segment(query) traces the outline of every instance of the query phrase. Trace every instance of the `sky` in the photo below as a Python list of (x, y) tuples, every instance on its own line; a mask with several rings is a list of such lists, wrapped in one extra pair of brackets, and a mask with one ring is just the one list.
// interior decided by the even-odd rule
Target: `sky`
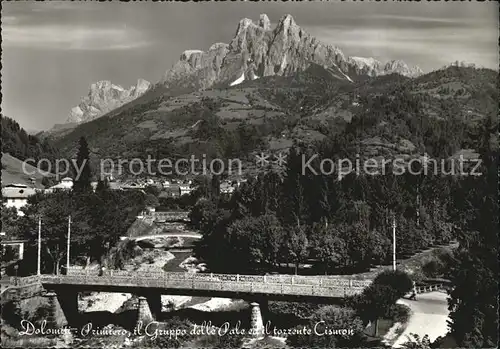
[(183, 51), (189, 49), (207, 50), (214, 42), (230, 42), (235, 33), (240, 19), (249, 18), (257, 22), (260, 13), (266, 13), (274, 26), (284, 14), (291, 14), (297, 24), (325, 43), (337, 46), (348, 56), (374, 57), (384, 62), (391, 59), (400, 59), (411, 65), (419, 65), (426, 73), (457, 60), (475, 63), (480, 66), (498, 69), (498, 4), (494, 2), (423, 2), (418, 3), (398, 2), (327, 2), (301, 3), (251, 2), (153, 3), (133, 2), (129, 3), (55, 2), (10, 2), (2, 4), (2, 114), (13, 118), (29, 131), (50, 129), (54, 124), (65, 122), (71, 108), (79, 104), (81, 98), (86, 95), (91, 84), (101, 80), (108, 80), (127, 88), (141, 77), (155, 84), (177, 60)]

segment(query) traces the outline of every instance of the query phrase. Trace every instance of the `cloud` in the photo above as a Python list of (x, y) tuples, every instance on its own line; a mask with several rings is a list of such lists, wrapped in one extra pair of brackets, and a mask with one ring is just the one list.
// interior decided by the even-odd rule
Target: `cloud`
[(1, 20), (3, 25), (8, 25), (13, 24), (18, 22), (18, 18), (15, 16), (2, 16)]
[(428, 23), (441, 23), (462, 24), (465, 22), (472, 23), (476, 23), (475, 19), (459, 18), (450, 18), (419, 16), (396, 15), (388, 14), (373, 14), (368, 17), (378, 19), (388, 19), (417, 22)]
[(20, 25), (6, 23), (3, 28), (2, 32), (3, 40), (3, 46), (9, 47), (38, 48), (60, 50), (127, 50), (146, 46), (150, 44), (137, 30), (123, 26), (119, 28), (95, 27), (86, 27), (60, 24), (26, 25)]
[(97, 4), (93, 3), (89, 2), (90, 3), (71, 2), (67, 1), (48, 1), (41, 3), (35, 3), (31, 4), (30, 9), (31, 12), (41, 12), (64, 11), (72, 11), (76, 10), (81, 11), (95, 11), (99, 9)]

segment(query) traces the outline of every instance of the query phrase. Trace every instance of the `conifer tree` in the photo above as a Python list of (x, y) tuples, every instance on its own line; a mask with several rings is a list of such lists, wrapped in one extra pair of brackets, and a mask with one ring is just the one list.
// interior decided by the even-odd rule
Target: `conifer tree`
[(79, 141), (79, 148), (77, 156), (76, 162), (78, 169), (79, 177), (75, 178), (74, 185), (73, 189), (75, 193), (79, 193), (90, 192), (92, 189), (91, 185), (91, 181), (92, 173), (90, 165), (89, 152), (88, 144), (84, 136), (82, 136)]

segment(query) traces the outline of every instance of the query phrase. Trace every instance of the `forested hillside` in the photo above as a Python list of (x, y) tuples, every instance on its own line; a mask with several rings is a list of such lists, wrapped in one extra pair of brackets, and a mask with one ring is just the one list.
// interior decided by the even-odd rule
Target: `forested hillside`
[[(1, 128), (2, 150), (3, 153), (8, 153), (12, 156), (20, 160), (33, 159), (37, 162), (41, 159), (48, 159), (50, 162), (57, 158), (58, 152), (48, 139), (40, 140), (35, 136), (29, 134), (14, 120), (8, 117), (2, 116), (1, 119)], [(47, 170), (47, 163), (44, 163), (45, 168), (40, 168), (43, 170)]]
[(146, 98), (148, 93), (132, 105), (88, 123), (83, 124), (64, 136), (54, 139), (55, 144), (69, 157), (75, 153), (78, 140), (82, 135), (86, 137), (93, 152), (101, 157), (182, 157), (205, 154), (209, 157), (238, 157), (244, 159), (261, 150), (279, 151), (288, 149), (295, 143), (314, 144), (334, 137), (343, 148), (356, 148), (362, 153), (378, 156), (427, 153), (433, 157), (444, 158), (452, 156), (462, 149), (475, 149), (479, 121), (490, 118), (496, 123), (497, 75), (493, 70), (457, 67), (451, 67), (411, 79), (396, 74), (361, 80), (353, 83), (338, 79), (322, 66), (312, 65), (306, 70), (290, 76), (272, 76), (246, 82), (231, 88), (216, 88), (173, 97), (167, 94), (151, 99)]

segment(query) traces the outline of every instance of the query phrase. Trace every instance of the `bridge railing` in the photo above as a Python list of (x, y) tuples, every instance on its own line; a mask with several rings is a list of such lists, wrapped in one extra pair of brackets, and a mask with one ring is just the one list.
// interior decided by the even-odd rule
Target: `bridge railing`
[(20, 277), (11, 277), (9, 280), (9, 284), (13, 286), (20, 286), (20, 287), (38, 283), (40, 282), (40, 276), (36, 275), (30, 275), (32, 276)]
[[(49, 275), (43, 276), (43, 283), (54, 284), (66, 284), (100, 286), (107, 286), (141, 288), (155, 288), (189, 290), (196, 290), (224, 292), (263, 294), (271, 294), (305, 296), (336, 297), (343, 297), (356, 294), (361, 293), (363, 289), (346, 286), (329, 286), (282, 283), (265, 283), (258, 280), (254, 282), (249, 279), (245, 281), (222, 281), (217, 278), (218, 274), (200, 274), (203, 278), (195, 277), (186, 273), (164, 273), (164, 277), (153, 278), (144, 276), (139, 274), (134, 275), (116, 276), (101, 276), (99, 277), (87, 275), (82, 276), (68, 275)], [(235, 275), (240, 278), (247, 275)]]
[(444, 285), (442, 284), (436, 284), (432, 285), (420, 286), (416, 287), (417, 294), (419, 293), (423, 293), (428, 292), (437, 291), (444, 288)]
[[(249, 283), (258, 284), (269, 284), (307, 286), (330, 287), (353, 288), (353, 289), (364, 288), (371, 284), (371, 280), (358, 280), (347, 278), (312, 276), (286, 275), (251, 275), (229, 274), (203, 273), (165, 272), (133, 272), (121, 270), (108, 270), (101, 276), (96, 275), (94, 271), (90, 273), (86, 272), (79, 273), (72, 273), (61, 278), (61, 282), (67, 282), (71, 280), (77, 280), (82, 278), (88, 281), (102, 281), (107, 279), (112, 280), (132, 280), (150, 281), (154, 280), (171, 281), (184, 281), (188, 280), (195, 281), (224, 282)], [(54, 281), (60, 279), (56, 276), (47, 276), (43, 276)]]
[(37, 282), (33, 283), (28, 283), (20, 285), (14, 286), (9, 287), (1, 292), (0, 303), (3, 304), (10, 301), (28, 298), (32, 297), (36, 295), (40, 295), (44, 293), (44, 289), (41, 283)]

